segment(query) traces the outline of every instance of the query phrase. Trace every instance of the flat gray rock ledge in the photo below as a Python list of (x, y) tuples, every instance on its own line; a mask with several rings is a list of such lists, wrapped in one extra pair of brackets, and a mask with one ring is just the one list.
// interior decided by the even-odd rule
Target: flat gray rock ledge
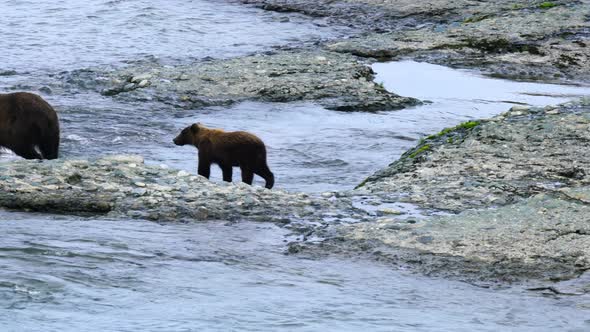
[[(477, 284), (531, 281), (535, 280), (552, 282), (576, 278), (590, 270), (590, 186), (574, 189), (540, 194), (519, 203), (492, 210), (467, 211), (458, 215), (439, 216), (424, 220), (380, 218), (375, 222), (346, 225), (340, 226), (326, 241), (306, 248), (295, 242), (291, 251), (328, 254), (341, 253), (364, 253), (372, 258), (402, 266), (408, 266), (421, 273), (469, 281)], [(587, 284), (583, 293), (590, 291)]]
[[(470, 121), (428, 136), (388, 167), (370, 177), (357, 189), (349, 193), (369, 199), (373, 217), (370, 222), (337, 226), (319, 233), (326, 240), (317, 244), (292, 243), (290, 250), (314, 255), (339, 254), (357, 256), (361, 255), (403, 266), (428, 274), (456, 278), (473, 282), (546, 280), (553, 281), (576, 278), (590, 269), (590, 144), (590, 99), (584, 98), (559, 105), (543, 107), (515, 106), (509, 111), (488, 120)], [(387, 207), (393, 202), (413, 205), (431, 212), (430, 218), (416, 217)], [(431, 215), (447, 211), (447, 216)]]
[(420, 104), (417, 99), (399, 96), (384, 89), (382, 85), (373, 82), (374, 74), (368, 63), (352, 55), (321, 51), (300, 51), (283, 51), (270, 54), (258, 54), (250, 56), (198, 62), (189, 65), (165, 66), (155, 63), (133, 66), (108, 74), (101, 94), (130, 99), (145, 100), (155, 99), (174, 106), (188, 109), (219, 105), (226, 105), (246, 100), (253, 100), (275, 102), (314, 101), (329, 109), (341, 111), (363, 111), (372, 112), (399, 109)]
[(456, 67), (475, 68), (493, 76), (523, 80), (532, 80), (561, 82), (570, 81), (588, 82), (590, 77), (590, 50), (588, 38), (590, 7), (587, 1), (536, 1), (514, 0), (509, 1), (439, 0), (416, 1), (410, 0), (345, 0), (323, 1), (301, 0), (241, 0), (242, 3), (253, 4), (267, 10), (282, 12), (298, 12), (315, 17), (324, 17), (329, 23), (355, 26), (366, 32), (355, 37), (327, 43), (326, 50), (334, 51), (381, 59), (395, 59), (406, 58)]
[(322, 220), (324, 212), (329, 214), (333, 209), (340, 211), (339, 205), (347, 205), (334, 197), (311, 197), (305, 194), (297, 194), (238, 183), (225, 185), (211, 182), (202, 177), (161, 166), (146, 165), (140, 156), (114, 155), (92, 161), (84, 160), (22, 161), (0, 164), (0, 207), (14, 210), (83, 215), (102, 215), (145, 219), (157, 221), (230, 220), (244, 219), (285, 223), (295, 220)]
[(515, 106), (509, 111), (490, 119), (467, 122), (426, 137), (414, 148), (409, 150), (397, 161), (366, 179), (359, 187), (358, 191), (391, 199), (398, 197), (400, 201), (416, 204), (421, 207), (458, 213), (468, 209), (504, 206), (534, 195), (559, 189), (590, 185), (590, 117), (590, 99), (585, 98), (555, 106), (539, 107)]

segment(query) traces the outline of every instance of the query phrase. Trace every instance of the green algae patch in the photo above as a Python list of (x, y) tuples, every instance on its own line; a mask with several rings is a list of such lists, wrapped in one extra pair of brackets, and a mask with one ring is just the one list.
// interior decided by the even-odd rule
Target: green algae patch
[[(450, 128), (446, 128), (436, 134), (421, 138), (416, 146), (407, 151), (396, 161), (389, 166), (391, 168), (395, 168), (399, 172), (417, 163), (421, 162), (421, 160), (416, 158), (428, 151), (432, 151), (434, 147), (444, 146), (446, 144), (457, 144), (461, 143), (468, 132), (481, 124), (481, 121), (467, 121)], [(358, 189), (364, 186), (368, 183), (374, 181), (383, 175), (377, 173), (368, 177), (354, 188)]]
[(462, 130), (469, 130), (481, 124), (481, 122), (479, 121), (468, 121), (463, 123), (462, 123), (454, 127), (446, 128), (440, 131), (439, 133), (427, 136), (425, 140), (431, 140), (440, 137), (444, 136), (450, 133)]
[(409, 155), (410, 158), (414, 158), (423, 152), (427, 151), (431, 149), (431, 146), (428, 144), (426, 144), (420, 147), (415, 151)]
[(467, 121), (455, 127), (457, 129), (470, 129), (475, 127), (479, 125), (480, 123), (480, 121)]
[(369, 182), (370, 177), (368, 177), (364, 179), (361, 183), (357, 185), (354, 189), (358, 189), (362, 187), (367, 184), (368, 180)]
[(544, 2), (540, 4), (539, 3), (538, 8), (543, 9), (549, 9), (558, 6), (558, 4), (551, 2)]

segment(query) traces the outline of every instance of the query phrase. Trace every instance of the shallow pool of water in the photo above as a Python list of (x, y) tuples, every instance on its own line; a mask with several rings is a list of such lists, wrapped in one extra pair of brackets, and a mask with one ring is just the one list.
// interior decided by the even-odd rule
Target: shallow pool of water
[(375, 82), (382, 82), (387, 89), (396, 93), (435, 102), (426, 109), (455, 109), (455, 113), (461, 113), (465, 115), (483, 118), (492, 116), (516, 104), (536, 106), (552, 105), (565, 102), (578, 97), (590, 95), (590, 86), (580, 86), (549, 84), (529, 82), (519, 82), (483, 76), (476, 71), (454, 69), (438, 65), (412, 61), (398, 61), (400, 62), (377, 63), (372, 66), (376, 74)]

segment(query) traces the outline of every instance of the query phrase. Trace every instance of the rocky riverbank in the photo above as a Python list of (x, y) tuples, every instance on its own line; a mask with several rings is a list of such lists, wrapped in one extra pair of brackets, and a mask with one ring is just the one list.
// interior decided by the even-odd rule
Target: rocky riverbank
[(355, 37), (327, 43), (324, 47), (328, 50), (378, 59), (393, 59), (408, 58), (457, 67), (475, 68), (495, 76), (526, 80), (590, 82), (590, 47), (588, 40), (590, 32), (590, 1), (480, 1), (464, 0), (460, 1), (434, 0), (418, 2), (406, 0), (398, 1), (349, 0), (327, 1), (287, 0), (243, 0), (241, 2), (280, 12), (300, 12), (308, 15), (325, 17), (335, 24), (350, 25), (364, 32)]
[(94, 160), (90, 160), (19, 161), (0, 164), (0, 207), (16, 210), (81, 215), (102, 215), (118, 218), (139, 218), (157, 221), (234, 220), (244, 219), (282, 223), (305, 221), (320, 223), (326, 218), (340, 218), (344, 212), (347, 218), (354, 214), (346, 200), (329, 193), (316, 197), (301, 193), (291, 193), (240, 184), (216, 184), (200, 176), (162, 166), (145, 165), (141, 157), (116, 155)]
[(367, 191), (375, 195), (401, 193), (400, 200), (439, 210), (446, 210), (454, 213), (473, 208), (485, 208), (511, 204), (536, 194), (563, 188), (590, 185), (590, 146), (585, 143), (590, 141), (590, 100), (585, 100), (541, 108), (536, 107), (516, 106), (509, 111), (491, 119), (467, 122), (424, 138), (419, 145), (408, 151), (396, 162), (366, 179), (359, 189)]
[[(291, 251), (299, 252), (352, 254), (359, 252), (403, 266), (408, 265), (425, 273), (478, 281), (485, 280), (517, 281), (534, 279), (557, 280), (573, 278), (590, 269), (590, 144), (590, 100), (584, 100), (542, 108), (514, 107), (508, 112), (488, 120), (471, 121), (430, 136), (387, 168), (370, 177), (349, 195), (364, 198), (374, 218), (371, 222), (340, 226), (322, 231), (323, 243), (311, 245), (293, 243)], [(431, 217), (419, 218), (382, 207), (399, 202), (411, 203), (425, 210)], [(443, 211), (452, 213), (448, 215), (436, 215)]]

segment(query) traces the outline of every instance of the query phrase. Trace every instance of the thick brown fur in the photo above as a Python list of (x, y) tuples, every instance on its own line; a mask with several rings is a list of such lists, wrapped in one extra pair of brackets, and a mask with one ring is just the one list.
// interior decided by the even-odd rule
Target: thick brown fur
[(23, 92), (6, 94), (0, 94), (0, 146), (10, 149), (16, 154), (27, 159), (55, 159), (58, 157), (60, 136), (59, 123), (57, 115), (54, 109), (44, 100), (39, 96), (35, 94)]
[(267, 165), (266, 154), (266, 148), (261, 139), (250, 133), (242, 131), (228, 132), (218, 129), (209, 129), (198, 123), (196, 123), (184, 129), (173, 141), (175, 144), (180, 146), (189, 144), (194, 146), (199, 150), (198, 174), (203, 176), (209, 178), (211, 164), (218, 164), (222, 170), (223, 174), (223, 181), (232, 182), (232, 167), (239, 166), (241, 170), (242, 178), (243, 182), (251, 185), (255, 173), (266, 180), (265, 187), (269, 189), (273, 187), (274, 183), (274, 176)]

